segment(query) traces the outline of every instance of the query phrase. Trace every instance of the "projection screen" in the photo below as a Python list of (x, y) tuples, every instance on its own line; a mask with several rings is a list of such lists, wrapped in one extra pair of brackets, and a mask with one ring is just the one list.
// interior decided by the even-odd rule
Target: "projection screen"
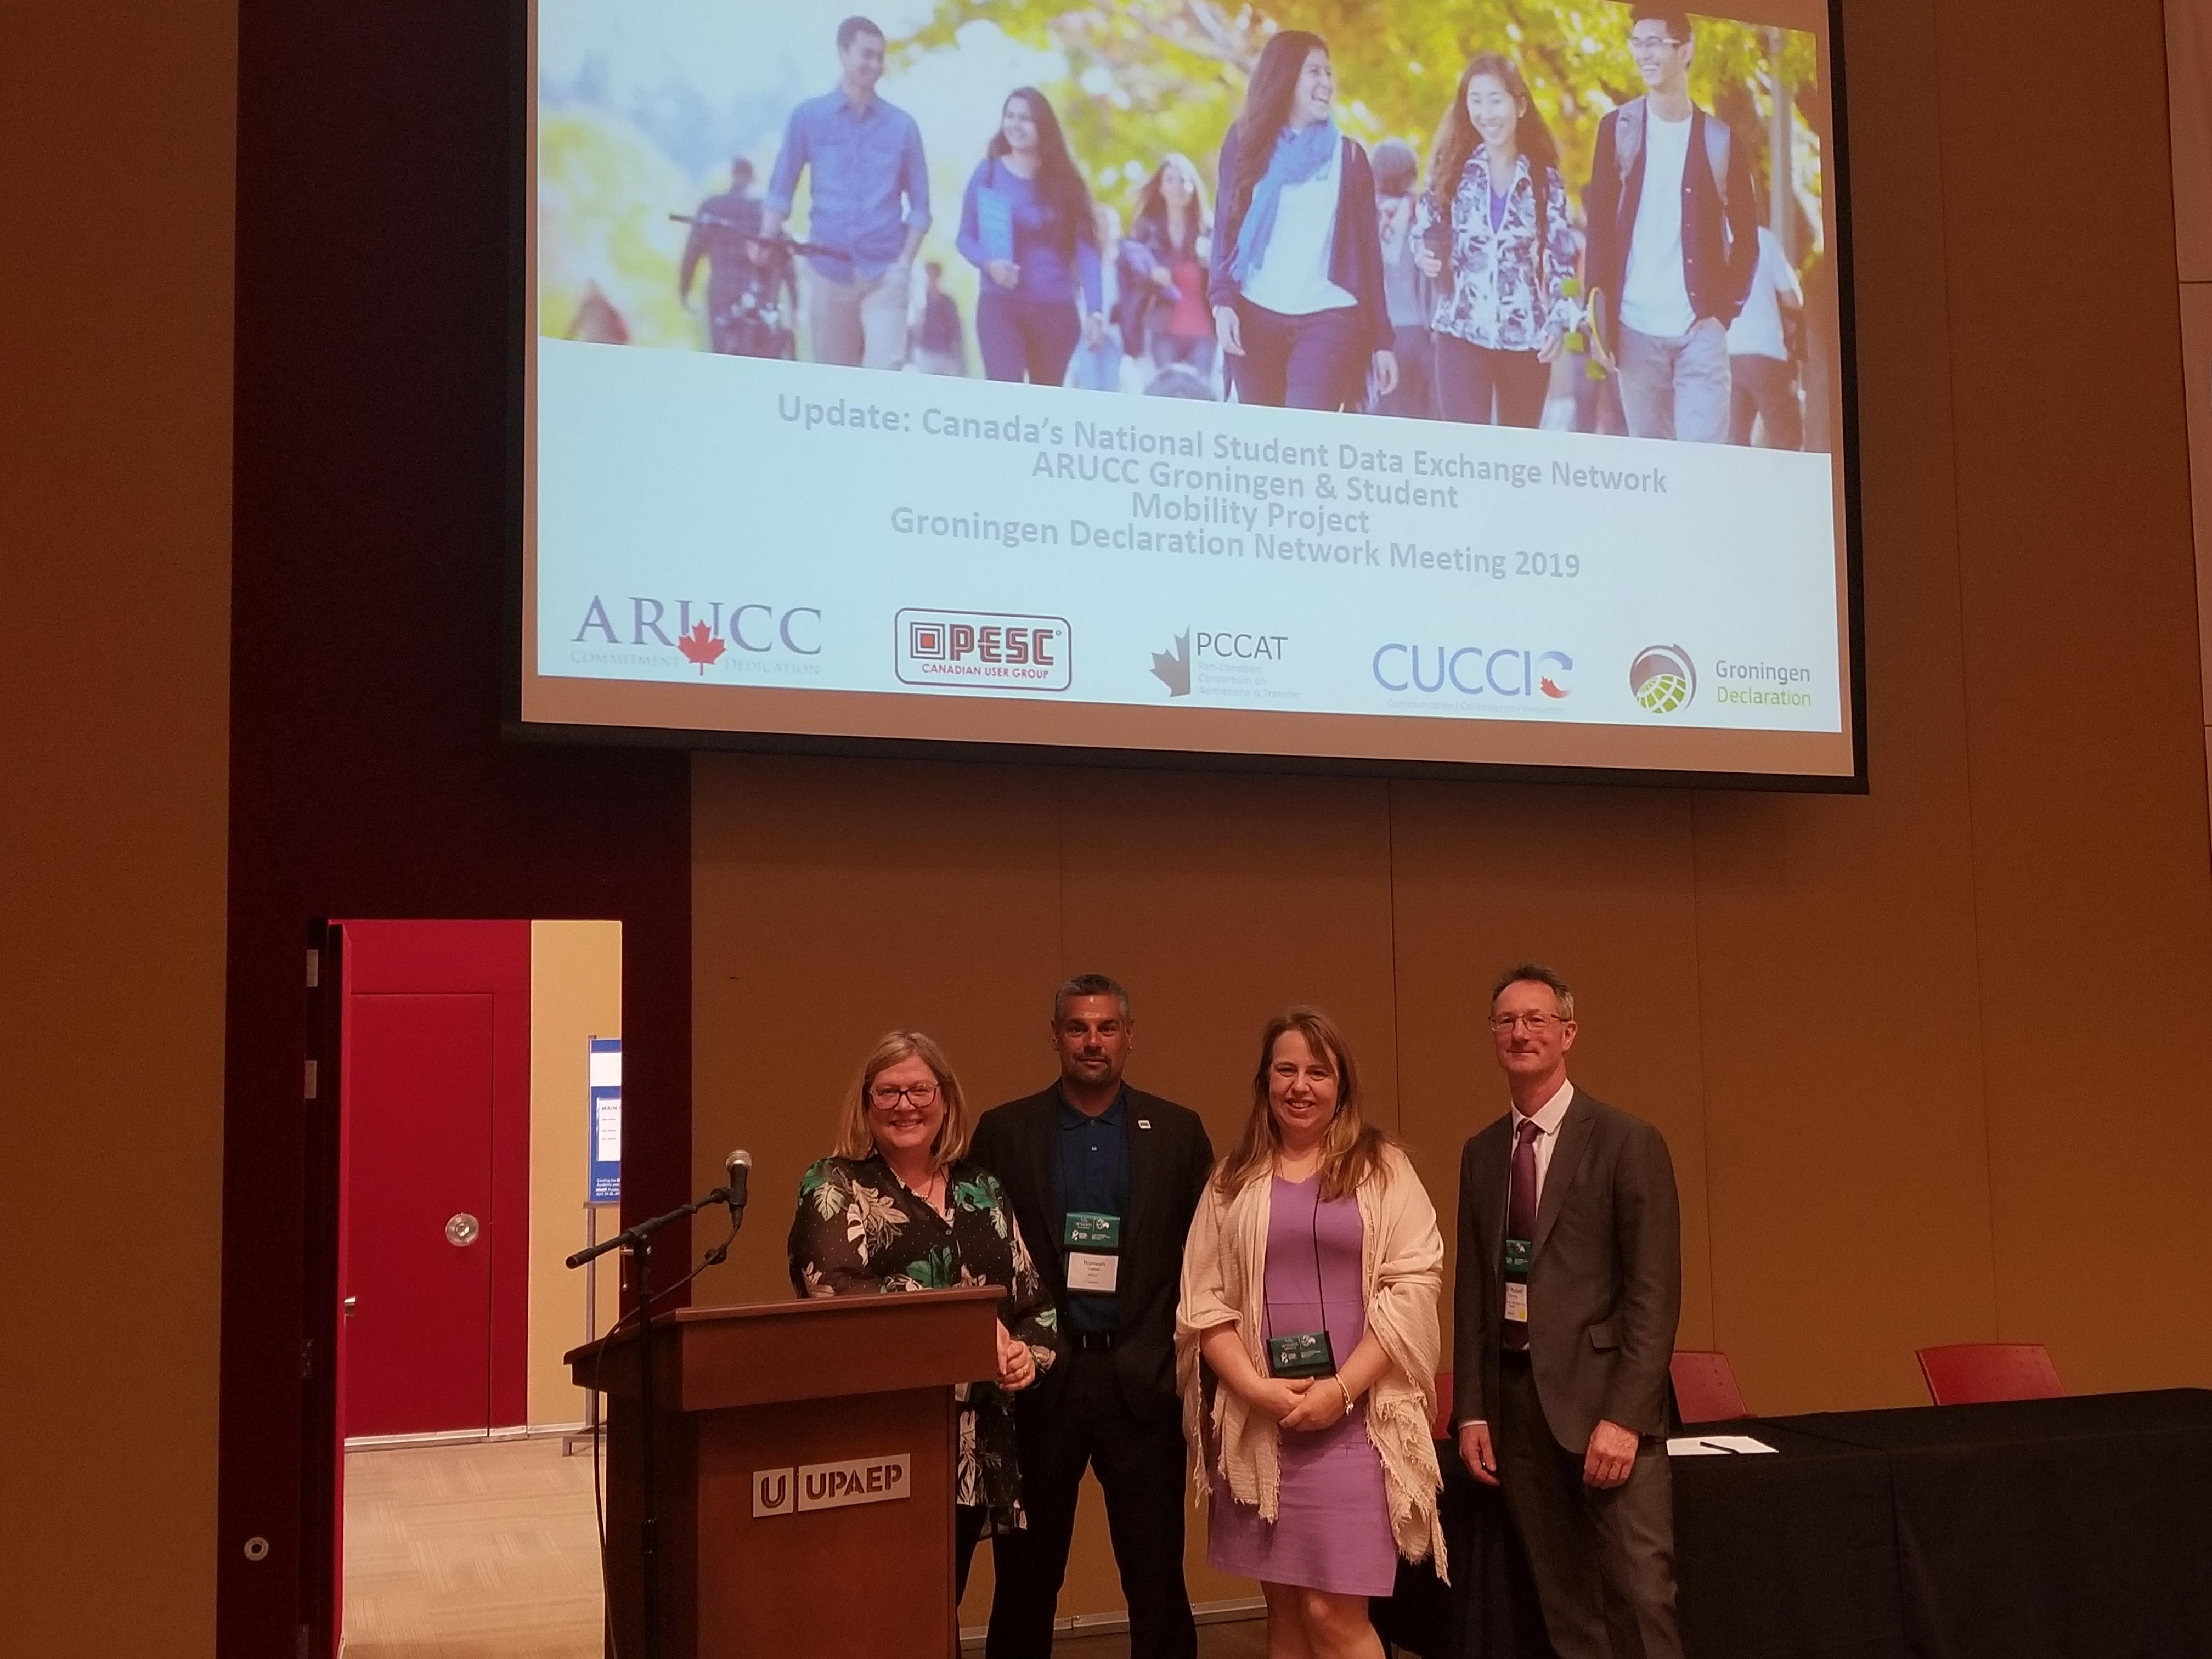
[(833, 750), (975, 745), (982, 752), (1356, 770), (1540, 769), (1828, 789), (1863, 787), (1847, 234), (1832, 20), (1826, 4), (1742, 0), (1726, 15), (1580, 0), (537, 0), (520, 98), (519, 515), (510, 713), (525, 732)]

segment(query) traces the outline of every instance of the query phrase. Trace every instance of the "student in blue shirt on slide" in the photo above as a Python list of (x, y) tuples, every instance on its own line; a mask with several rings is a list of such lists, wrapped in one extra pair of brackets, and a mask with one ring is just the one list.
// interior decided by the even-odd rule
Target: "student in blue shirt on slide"
[(911, 115), (876, 95), (884, 67), (885, 42), (882, 29), (866, 17), (852, 16), (842, 21), (836, 34), (841, 72), (838, 88), (793, 109), (763, 202), (755, 257), (766, 263), (790, 213), (802, 171), (811, 173), (807, 239), (824, 251), (808, 258), (805, 291), (811, 357), (818, 362), (896, 370), (906, 362), (913, 260), (931, 221), (927, 174), (920, 128)]
[(957, 242), (961, 253), (983, 274), (975, 325), (987, 379), (1062, 386), (1079, 341), (1095, 348), (1104, 328), (1100, 258), (1091, 197), (1049, 100), (1035, 88), (1023, 87), (1008, 94), (999, 128), (966, 187)]

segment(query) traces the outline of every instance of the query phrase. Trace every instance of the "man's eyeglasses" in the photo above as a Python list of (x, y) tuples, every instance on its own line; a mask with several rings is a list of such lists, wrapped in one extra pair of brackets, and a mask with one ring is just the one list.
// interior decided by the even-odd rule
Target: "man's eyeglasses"
[(1553, 1026), (1565, 1024), (1566, 1021), (1556, 1016), (1538, 1012), (1522, 1014), (1496, 1014), (1490, 1018), (1489, 1024), (1494, 1030), (1502, 1034), (1510, 1033), (1517, 1028), (1525, 1029), (1531, 1036), (1540, 1036)]
[(1678, 47), (1684, 43), (1670, 35), (1632, 35), (1628, 43), (1632, 53), (1656, 52), (1663, 48)]
[(886, 1111), (896, 1109), (903, 1097), (917, 1109), (926, 1109), (935, 1103), (939, 1093), (938, 1085), (925, 1083), (903, 1088), (879, 1086), (871, 1090), (871, 1099), (877, 1109)]

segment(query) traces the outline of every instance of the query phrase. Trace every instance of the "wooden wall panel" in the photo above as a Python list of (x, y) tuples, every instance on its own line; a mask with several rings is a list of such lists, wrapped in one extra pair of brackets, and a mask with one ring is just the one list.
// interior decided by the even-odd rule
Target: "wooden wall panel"
[[(1924, 0), (1870, 0), (1847, 13), (1862, 459), (1870, 795), (1863, 800), (1711, 794), (1695, 802), (1698, 973), (1705, 1060), (1717, 1340), (1733, 1355), (1755, 1407), (1905, 1404), (1920, 1397), (1912, 1346), (1994, 1334), (1978, 1042), (1973, 1018), (1974, 923), (1950, 426), (1948, 319), (1926, 284), (1945, 258), (1937, 117), (1942, 104), (1932, 6)], [(1924, 1272), (1898, 1275), (1890, 1241), (1910, 1237), (1928, 1258)]]
[[(706, 756), (696, 758), (693, 967), (694, 1187), (720, 1185), (726, 1153), (742, 1146), (754, 1154), (753, 1206), (729, 1266), (697, 1281), (697, 1301), (716, 1305), (790, 1295), (784, 1248), (800, 1174), (830, 1149), (835, 1111), (872, 1042), (890, 1029), (921, 1029), (944, 1043), (969, 1101), (978, 1110), (1037, 1085), (1048, 999), (1060, 975), (1059, 875), (1050, 776), (989, 768)], [(721, 1237), (726, 1224), (708, 1214), (694, 1225), (701, 1249)]]
[[(2081, 1388), (2175, 1380), (2202, 1368), (2203, 1337), (2174, 1330), (2174, 1310), (2212, 1304), (2212, 1213), (2202, 1203), (2204, 1170), (2212, 1166), (2212, 1118), (2201, 1109), (2212, 1049), (2212, 905), (2201, 738), (2200, 671), (2168, 181), (2162, 13), (2154, 0), (2104, 6), (2097, 14), (2100, 75), (2118, 90), (2067, 164), (2101, 186), (2072, 192), (2065, 234), (2050, 234), (2048, 181), (2010, 163), (2014, 147), (1993, 125), (1963, 112), (2063, 98), (2072, 74), (2001, 0), (1951, 0), (1942, 14), (1947, 102), (1943, 155), (1958, 404), (1959, 553), (1966, 606), (1977, 885), (2001, 1329), (2052, 1344), (2063, 1376)], [(2098, 1133), (2096, 1122), (2131, 1106), (2149, 1135)], [(2018, 272), (2027, 280), (1982, 283), (1969, 272)]]
[(2201, 710), (2212, 741), (2212, 283), (2185, 283), (2179, 287), (2184, 390), (2186, 407), (2193, 505), (2192, 518), (2196, 552), (2196, 593), (2200, 659)]
[(2185, 283), (2212, 282), (2212, 0), (2166, 0), (2165, 11), (2178, 269)]
[[(1201, 1112), (1218, 1148), (1226, 1149), (1246, 1121), (1258, 1036), (1268, 1017), (1295, 1001), (1320, 1004), (1340, 1023), (1361, 1067), (1362, 1083), (1376, 1120), (1395, 1131), (1400, 1113), (1389, 923), (1389, 833), (1385, 787), (1379, 783), (1189, 774), (1072, 773), (1060, 787), (1064, 959), (1069, 973), (1097, 969), (1123, 980), (1139, 1006), (1132, 1078)], [(1034, 1087), (1054, 1075), (1043, 1067)]]
[(39, 1655), (215, 1655), (222, 1163), (237, 7), (126, 0), (118, 5), (10, 7), (0, 70), (7, 294), (0, 315), (7, 410), (0, 418), (0, 551), (10, 607), (0, 817), (0, 1026), (6, 1033), (6, 1229), (15, 1247), (0, 1310), (27, 1350), (3, 1386), (12, 1433), (0, 1530), (8, 1651)]

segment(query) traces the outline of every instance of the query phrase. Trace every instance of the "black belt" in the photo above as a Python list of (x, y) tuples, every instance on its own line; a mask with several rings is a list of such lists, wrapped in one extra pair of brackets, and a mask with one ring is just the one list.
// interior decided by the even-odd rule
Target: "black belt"
[(1070, 1336), (1071, 1347), (1076, 1352), (1098, 1352), (1113, 1350), (1116, 1343), (1116, 1334), (1110, 1332), (1071, 1332)]

